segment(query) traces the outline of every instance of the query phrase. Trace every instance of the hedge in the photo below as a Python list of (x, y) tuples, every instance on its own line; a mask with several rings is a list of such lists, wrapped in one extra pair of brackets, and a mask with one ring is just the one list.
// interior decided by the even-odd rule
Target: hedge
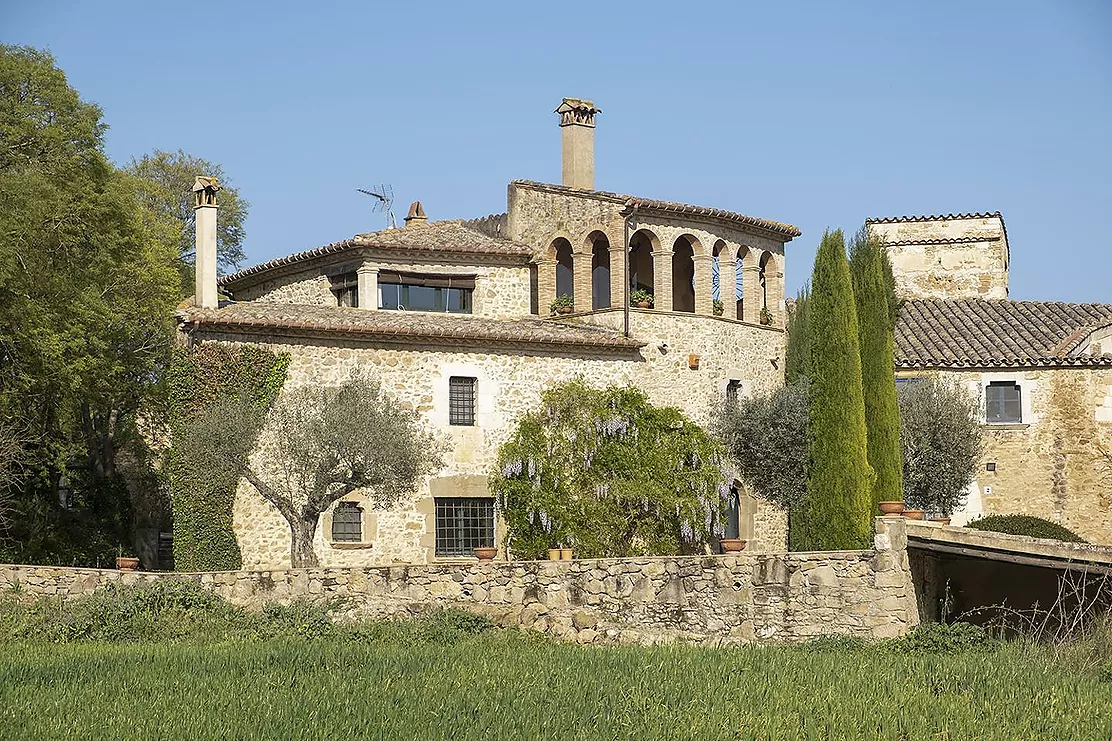
[(977, 530), (1079, 543), (1088, 542), (1072, 531), (1056, 523), (1035, 516), (1014, 514), (1005, 515), (989, 515), (970, 522), (966, 526)]

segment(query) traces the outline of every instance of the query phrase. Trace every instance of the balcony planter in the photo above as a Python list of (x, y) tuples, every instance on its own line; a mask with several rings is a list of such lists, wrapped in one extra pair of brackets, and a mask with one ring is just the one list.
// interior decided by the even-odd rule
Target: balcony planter
[(905, 505), (904, 501), (900, 500), (898, 501), (883, 501), (879, 502), (879, 509), (882, 515), (901, 515), (905, 509)]
[(631, 305), (645, 309), (652, 308), (654, 303), (654, 298), (652, 294), (642, 288), (631, 292), (629, 299)]
[(939, 523), (945, 526), (950, 525), (951, 519), (950, 517), (933, 517), (928, 521)]
[(497, 553), (497, 547), (474, 547), (474, 553), (480, 562), (487, 562), (492, 561)]
[(572, 313), (574, 306), (573, 300), (571, 296), (567, 294), (562, 294), (554, 300), (550, 306), (550, 312), (552, 315), (561, 314), (568, 314)]
[(713, 314), (716, 316), (722, 316), (724, 312), (724, 305), (722, 301), (718, 299), (713, 299)]
[(116, 566), (119, 571), (138, 571), (139, 559), (135, 557), (126, 557), (120, 556), (116, 558)]
[(926, 514), (924, 510), (916, 509), (905, 509), (903, 512), (903, 516), (908, 519), (921, 520), (926, 520)]
[(773, 318), (771, 312), (766, 308), (762, 308), (760, 315), (760, 325), (771, 326), (773, 322)]
[(731, 538), (725, 538), (720, 540), (721, 545), (724, 553), (733, 553), (742, 551), (746, 547), (747, 541), (743, 539)]

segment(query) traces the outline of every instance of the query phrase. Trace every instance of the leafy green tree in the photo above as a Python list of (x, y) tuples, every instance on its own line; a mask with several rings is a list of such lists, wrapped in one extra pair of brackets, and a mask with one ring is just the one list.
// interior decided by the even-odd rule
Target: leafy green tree
[(221, 166), (180, 150), (173, 152), (157, 150), (131, 162), (125, 170), (135, 178), (140, 199), (148, 213), (166, 228), (175, 232), (183, 287), (187, 293), (193, 290), (193, 272), (195, 241), (195, 218), (191, 188), (197, 175), (214, 176), (221, 183), (220, 210), (217, 228), (217, 254), (219, 266), (226, 269), (237, 265), (245, 259), (242, 245), (246, 235), (244, 226), (249, 210), (249, 204), (230, 183)]
[(810, 361), (809, 308), (810, 290), (809, 286), (805, 286), (797, 296), (789, 313), (787, 325), (787, 339), (785, 367), (785, 379), (787, 384), (794, 384), (801, 378), (809, 377), (810, 371)]
[(872, 489), (873, 514), (878, 513), (877, 504), (881, 501), (892, 501), (902, 499), (903, 489), (899, 433), (899, 409), (896, 396), (894, 361), (894, 324), (890, 315), (893, 286), (886, 281), (887, 250), (883, 243), (869, 236), (864, 228), (854, 236), (850, 257), (850, 264), (857, 310), (863, 391), (867, 430), (868, 460), (876, 475)]
[(677, 409), (654, 407), (641, 390), (630, 387), (593, 388), (581, 379), (550, 388), (543, 394), (541, 407), (522, 416), (508, 441), (502, 444), (489, 485), (507, 525), (508, 549), (518, 558), (542, 558), (546, 549), (561, 544), (573, 546), (583, 557), (620, 557), (634, 555), (663, 555), (700, 550), (709, 539), (722, 533), (722, 517), (729, 490), (723, 483), (721, 446)]
[[(297, 569), (319, 565), (312, 543), (321, 514), (340, 498), (361, 489), (377, 508), (387, 508), (414, 491), (422, 477), (442, 465), (440, 445), (430, 434), (420, 429), (415, 414), (371, 380), (357, 376), (336, 387), (304, 387), (281, 395), (268, 416), (259, 401), (245, 396), (226, 397), (213, 403), (179, 428), (174, 444), (184, 463), (195, 468), (194, 475), (235, 480), (243, 477), (281, 513), (291, 529), (291, 565)], [(255, 456), (256, 440), (262, 443), (264, 450)], [(265, 416), (267, 430), (258, 437)]]
[(865, 548), (871, 536), (871, 491), (873, 476), (867, 457), (867, 440), (856, 310), (842, 231), (824, 232), (814, 264), (810, 304), (810, 345), (811, 357), (809, 446), (810, 464), (805, 505), (802, 509), (798, 543), (800, 548), (810, 550)]
[[(29, 529), (54, 530), (58, 534), (40, 542), (61, 543), (66, 537), (52, 525), (83, 512), (94, 519), (113, 513), (108, 527), (118, 536), (117, 520), (128, 518), (127, 487), (118, 463), (121, 447), (139, 443), (135, 430), (136, 415), (158, 390), (155, 382), (168, 356), (172, 333), (172, 307), (179, 293), (170, 234), (143, 221), (133, 180), (114, 169), (103, 153), (100, 109), (81, 101), (49, 54), (25, 47), (2, 46), (0, 50), (0, 200), (0, 413), (27, 432), (27, 471), (17, 495), (22, 515), (17, 522), (27, 543), (36, 539)], [(92, 551), (85, 547), (65, 558), (88, 562)], [(72, 506), (62, 513), (57, 502), (64, 491)]]
[(959, 385), (931, 376), (900, 383), (898, 391), (898, 401), (900, 409), (900, 441), (903, 464), (904, 498), (908, 506), (947, 516), (965, 503), (969, 486), (973, 482), (983, 451), (983, 436), (980, 421), (980, 401)]

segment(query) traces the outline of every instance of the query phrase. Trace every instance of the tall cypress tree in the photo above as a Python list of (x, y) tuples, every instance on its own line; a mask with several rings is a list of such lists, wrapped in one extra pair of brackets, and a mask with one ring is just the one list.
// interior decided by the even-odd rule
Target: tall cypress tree
[(809, 550), (853, 549), (867, 547), (871, 534), (871, 493), (873, 474), (867, 459), (867, 439), (856, 309), (843, 232), (825, 232), (819, 247), (813, 271), (809, 312), (811, 361), (810, 410), (810, 465), (805, 505), (800, 515), (802, 521), (794, 547)]
[(806, 285), (797, 296), (787, 321), (787, 339), (785, 365), (785, 380), (788, 385), (794, 384), (800, 377), (809, 377), (810, 373), (809, 302), (810, 288)]
[(899, 438), (899, 414), (894, 377), (894, 317), (890, 316), (891, 307), (895, 306), (894, 291), (886, 278), (884, 265), (887, 252), (885, 245), (862, 230), (854, 236), (850, 259), (859, 328), (859, 341), (868, 443), (868, 460), (876, 475), (872, 489), (872, 510), (875, 515), (878, 501), (903, 499), (902, 463)]

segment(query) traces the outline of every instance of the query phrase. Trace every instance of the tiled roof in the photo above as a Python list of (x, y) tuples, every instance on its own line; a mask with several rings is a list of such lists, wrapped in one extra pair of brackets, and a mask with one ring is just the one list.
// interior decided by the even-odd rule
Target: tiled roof
[(221, 285), (230, 286), (247, 278), (272, 269), (312, 260), (323, 256), (341, 253), (361, 248), (426, 252), (441, 252), (494, 255), (527, 258), (533, 254), (528, 246), (505, 239), (491, 236), (459, 221), (439, 221), (356, 235), (350, 239), (268, 261), (223, 277), (219, 281)]
[(1068, 303), (965, 299), (918, 299), (905, 301), (895, 330), (896, 366), (901, 368), (1061, 366), (1112, 365), (1112, 355), (1090, 356), (1071, 354), (1079, 342), (1090, 332), (1112, 321), (1112, 304), (1072, 304)]
[(941, 215), (909, 215), (893, 217), (881, 217), (867, 218), (865, 223), (894, 223), (917, 222), (944, 220), (980, 219), (987, 218), (1003, 218), (1001, 212), (996, 211), (994, 212), (949, 214)]
[(192, 305), (179, 307), (179, 317), (183, 324), (250, 334), (339, 335), (378, 342), (403, 344), (428, 343), (446, 346), (465, 344), (485, 347), (544, 346), (551, 348), (604, 348), (630, 350), (643, 347), (644, 343), (625, 337), (619, 332), (602, 328), (568, 324), (536, 318), (501, 320), (454, 314), (316, 306), (249, 301), (228, 304), (218, 309), (202, 309)]
[(636, 205), (640, 210), (653, 212), (710, 218), (771, 231), (790, 240), (801, 235), (800, 230), (794, 225), (758, 218), (720, 209), (668, 201), (642, 198), (635, 196), (604, 191), (589, 190), (525, 180), (514, 180), (512, 184), (527, 187), (531, 189), (573, 195), (614, 202), (629, 206)]

